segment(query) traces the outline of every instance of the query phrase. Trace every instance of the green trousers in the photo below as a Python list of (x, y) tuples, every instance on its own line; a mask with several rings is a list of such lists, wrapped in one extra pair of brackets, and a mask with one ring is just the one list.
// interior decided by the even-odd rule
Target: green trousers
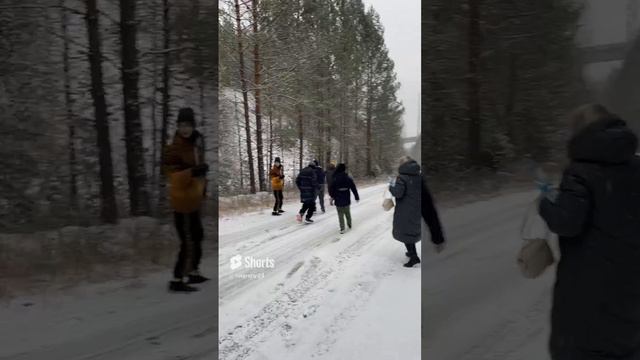
[(345, 230), (345, 217), (346, 219), (347, 225), (350, 229), (352, 225), (351, 217), (350, 208), (351, 207), (348, 206), (344, 207), (337, 207), (337, 211), (339, 219), (340, 227), (341, 230)]

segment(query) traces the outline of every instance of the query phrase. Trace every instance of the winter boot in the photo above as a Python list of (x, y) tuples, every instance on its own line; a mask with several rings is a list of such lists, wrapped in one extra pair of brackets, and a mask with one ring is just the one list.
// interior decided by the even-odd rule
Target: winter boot
[(210, 279), (199, 274), (190, 274), (192, 275), (188, 275), (188, 279), (187, 284), (198, 284), (206, 282), (210, 280)]
[(194, 292), (198, 291), (198, 289), (194, 287), (188, 285), (182, 281), (178, 280), (174, 280), (169, 282), (169, 291), (172, 292), (176, 292), (187, 293)]
[(281, 209), (280, 210), (279, 208), (278, 213), (284, 213), (285, 211)]
[(272, 213), (273, 216), (280, 216), (281, 214), (281, 213), (274, 211)]
[(410, 268), (414, 266), (415, 265), (420, 263), (420, 260), (417, 256), (412, 258), (407, 263), (402, 266), (409, 268)]
[(313, 220), (309, 218), (305, 218), (304, 222), (307, 224), (310, 224), (314, 222)]
[(346, 233), (345, 232), (345, 230), (344, 229), (340, 229), (339, 233), (342, 234)]

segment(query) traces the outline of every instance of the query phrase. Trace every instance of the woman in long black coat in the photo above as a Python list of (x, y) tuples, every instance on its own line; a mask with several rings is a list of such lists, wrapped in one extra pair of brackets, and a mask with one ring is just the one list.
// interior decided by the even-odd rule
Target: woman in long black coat
[[(416, 243), (420, 241), (422, 236), (421, 229), (421, 209), (424, 216), (429, 217), (429, 225), (433, 224), (434, 214), (437, 221), (437, 215), (432, 201), (423, 208), (421, 204), (423, 196), (421, 194), (426, 185), (422, 178), (420, 166), (417, 162), (409, 157), (403, 157), (400, 162), (399, 170), (399, 174), (395, 180), (390, 185), (389, 190), (396, 200), (393, 224), (393, 237), (397, 240), (404, 243), (407, 250), (406, 255), (411, 259), (403, 266), (411, 267), (421, 262), (417, 252), (416, 247)], [(432, 230), (437, 232), (440, 227), (439, 222)], [(436, 235), (436, 238), (442, 238), (442, 234), (439, 230), (440, 235)], [(426, 200), (430, 201), (430, 196), (427, 196)], [(424, 195), (429, 195), (427, 190)]]
[(551, 323), (550, 353), (553, 360), (601, 360), (605, 359), (632, 360), (640, 359), (640, 159), (635, 155), (638, 139), (622, 120), (611, 114), (602, 105), (587, 105), (580, 108), (571, 116), (571, 136), (568, 147), (570, 163), (564, 172), (557, 198), (546, 197), (540, 202), (539, 211), (551, 230), (558, 235), (561, 254), (554, 290)]

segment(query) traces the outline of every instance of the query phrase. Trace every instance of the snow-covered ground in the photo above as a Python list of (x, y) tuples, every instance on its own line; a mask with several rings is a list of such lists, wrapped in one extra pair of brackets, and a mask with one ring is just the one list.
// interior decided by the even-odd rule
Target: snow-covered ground
[[(315, 225), (300, 225), (293, 220), (298, 203), (286, 204), (284, 217), (272, 217), (269, 210), (220, 219), (220, 259), (205, 259), (202, 270), (210, 275), (219, 270), (220, 292), (213, 286), (204, 285), (199, 293), (184, 295), (166, 293), (169, 270), (132, 281), (80, 286), (65, 292), (18, 298), (0, 304), (0, 360), (37, 360), (121, 359), (126, 360), (213, 359), (217, 348), (223, 360), (353, 359), (374, 360), (412, 359), (467, 360), (546, 360), (550, 295), (553, 270), (536, 280), (524, 280), (518, 272), (514, 258), (520, 245), (518, 230), (524, 212), (535, 193), (514, 193), (441, 211), (449, 243), (444, 253), (434, 254), (430, 245), (425, 248), (422, 268), (405, 269), (401, 264), (406, 261), (403, 246), (391, 238), (392, 214), (381, 210), (383, 184), (361, 189), (362, 201), (352, 207), (354, 229), (343, 235), (338, 235), (338, 223), (334, 207), (317, 216)], [(238, 256), (273, 260), (273, 268), (231, 268), (231, 258)], [(215, 310), (219, 305), (219, 321)]]
[[(217, 265), (220, 272), (220, 344), (216, 338), (218, 295), (216, 287), (204, 285), (199, 293), (184, 295), (166, 293), (169, 270), (132, 281), (118, 281), (97, 285), (81, 285), (66, 292), (18, 298), (0, 304), (0, 360), (58, 359), (62, 360), (99, 359), (158, 360), (169, 359), (212, 359), (219, 345), (220, 359), (420, 359), (420, 268), (406, 269), (401, 266), (406, 260), (403, 246), (391, 238), (392, 214), (381, 209), (383, 186), (361, 188), (361, 202), (353, 205), (352, 212), (354, 229), (341, 236), (338, 232), (338, 220), (333, 207), (327, 206), (327, 214), (317, 214), (315, 225), (299, 225), (294, 218), (298, 203), (285, 204), (286, 216), (274, 217), (267, 211), (220, 219), (220, 259), (204, 259), (203, 272), (213, 274)], [(273, 269), (230, 269), (229, 258), (238, 254), (257, 258), (271, 257), (275, 260)], [(247, 280), (237, 276), (253, 272), (264, 272), (264, 278)]]
[[(404, 246), (391, 237), (392, 212), (384, 212), (381, 206), (385, 184), (360, 189), (362, 202), (352, 204), (353, 229), (343, 235), (339, 234), (338, 219), (334, 208), (327, 205), (327, 213), (315, 216), (315, 224), (303, 225), (296, 223), (294, 217), (299, 204), (286, 205), (284, 216), (272, 217), (269, 211), (220, 220), (220, 359), (228, 360), (369, 359), (373, 360), (420, 359), (420, 267), (408, 269), (401, 266), (406, 260)], [(243, 258), (272, 259), (274, 268), (231, 268), (231, 259), (239, 255)]]
[(521, 244), (519, 232), (524, 213), (535, 197), (535, 193), (527, 192), (506, 195), (486, 201), (477, 202), (442, 212), (449, 243), (448, 249), (438, 255), (434, 254), (430, 247), (425, 248), (423, 262), (423, 287), (422, 291), (423, 327), (422, 353), (428, 358), (442, 360), (549, 360), (547, 349), (549, 326), (551, 292), (555, 269), (550, 269), (539, 279), (527, 280), (520, 275), (516, 263), (516, 255)]

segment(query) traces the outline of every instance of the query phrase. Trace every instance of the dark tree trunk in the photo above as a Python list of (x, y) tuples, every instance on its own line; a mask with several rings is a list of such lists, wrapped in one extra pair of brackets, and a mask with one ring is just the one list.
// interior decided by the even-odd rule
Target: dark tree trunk
[(149, 196), (147, 186), (147, 172), (145, 168), (142, 122), (140, 120), (140, 105), (138, 97), (138, 83), (140, 72), (138, 65), (138, 49), (136, 43), (136, 0), (120, 0), (120, 39), (122, 47), (122, 87), (124, 107), (124, 128), (125, 144), (127, 152), (127, 177), (129, 184), (129, 211), (132, 216), (142, 216), (149, 215)]
[(205, 102), (204, 97), (205, 99), (204, 93), (205, 87), (204, 82), (205, 81), (202, 80), (198, 81), (199, 89), (199, 101), (200, 113), (201, 121), (200, 125), (203, 130), (205, 129), (206, 123)]
[[(157, 112), (157, 105), (158, 83), (157, 79), (158, 71), (158, 63), (154, 57), (153, 61), (152, 80), (153, 84), (151, 106), (152, 141), (152, 153), (151, 157), (152, 165), (151, 181), (153, 188), (153, 195), (155, 200), (157, 195), (159, 177), (158, 176), (158, 162), (162, 156), (158, 157), (158, 135)], [(153, 43), (152, 45), (154, 49), (158, 47), (158, 40), (155, 34), (153, 36)], [(158, 17), (155, 7), (153, 10), (153, 21), (156, 22)], [(158, 208), (157, 205), (155, 208), (156, 212)]]
[(67, 11), (65, 7), (65, 0), (60, 0), (59, 4), (61, 13), (61, 27), (63, 39), (63, 63), (65, 103), (66, 113), (66, 119), (68, 126), (69, 173), (70, 180), (69, 185), (69, 203), (72, 211), (76, 211), (78, 207), (77, 168), (77, 164), (75, 144), (75, 128), (73, 124), (73, 103), (71, 95), (70, 74), (69, 43), (67, 25), (68, 20), (67, 15)]
[(273, 148), (274, 148), (273, 144), (274, 140), (273, 133), (273, 110), (270, 103), (269, 110), (269, 165), (273, 163)]
[(372, 82), (373, 84), (372, 75), (372, 65), (370, 62), (368, 72), (367, 96), (366, 113), (366, 168), (366, 172), (367, 176), (373, 176), (372, 165), (372, 154), (371, 150), (372, 146), (372, 121), (373, 115), (372, 113), (373, 99)]
[(304, 146), (304, 135), (303, 116), (302, 105), (299, 104), (297, 105), (298, 109), (298, 126), (299, 134), (298, 132), (299, 140), (299, 170), (302, 170), (303, 166)]
[(479, 156), (481, 151), (481, 147), (480, 98), (479, 63), (480, 59), (480, 44), (481, 40), (480, 27), (480, 14), (479, 7), (480, 0), (468, 0), (469, 15), (468, 16), (468, 68), (469, 72), (467, 80), (468, 102), (467, 106), (468, 116), (468, 158), (473, 165), (479, 165)]
[(152, 74), (153, 80), (152, 100), (151, 109), (152, 137), (152, 182), (155, 190), (157, 189), (158, 181), (158, 159), (159, 161), (158, 152), (158, 138), (157, 109), (157, 98), (158, 88), (156, 79), (157, 73), (157, 65), (154, 61), (153, 76)]
[(120, 0), (120, 26), (122, 69), (121, 68), (123, 91), (125, 136), (126, 156), (129, 189), (130, 211), (131, 216), (142, 216), (149, 215), (150, 211), (145, 164), (143, 138), (143, 130), (140, 115), (138, 92), (139, 69), (136, 39), (137, 35), (136, 14), (136, 0)]
[(241, 15), (239, 1), (235, 0), (237, 35), (239, 62), (239, 68), (241, 87), (243, 98), (244, 112), (247, 150), (249, 171), (250, 191), (252, 194), (256, 193), (254, 163), (251, 139), (251, 130), (249, 114), (248, 92), (245, 71), (244, 52), (242, 38), (242, 32)]
[(279, 112), (278, 117), (278, 129), (279, 143), (279, 147), (281, 158), (283, 155), (284, 148), (283, 129), (283, 125), (282, 116)]
[(96, 0), (86, 0), (86, 20), (88, 33), (89, 51), (88, 55), (89, 59), (91, 75), (91, 94), (93, 99), (100, 169), (101, 189), (101, 217), (104, 222), (109, 223), (116, 223), (118, 217), (113, 180), (114, 180), (109, 128), (103, 81), (101, 43), (99, 29), (98, 13), (96, 4)]
[(331, 136), (331, 103), (332, 97), (330, 91), (329, 81), (330, 77), (327, 76), (325, 79), (325, 90), (327, 102), (325, 110), (325, 124), (324, 122), (325, 130), (325, 166), (331, 162), (332, 153)]
[(343, 96), (340, 97), (340, 125), (339, 132), (340, 130), (339, 137), (340, 142), (339, 149), (340, 152), (339, 157), (339, 162), (344, 162), (345, 160), (346, 133), (346, 121), (344, 100), (346, 95), (346, 92), (343, 86)]
[(78, 209), (78, 198), (77, 175), (77, 161), (75, 145), (75, 125), (68, 125), (68, 133), (69, 137), (68, 141), (69, 145), (69, 157), (70, 187), (69, 192), (70, 190), (70, 208), (74, 211)]
[(253, 51), (254, 57), (254, 72), (255, 102), (256, 134), (256, 138), (258, 174), (259, 187), (260, 191), (266, 191), (266, 187), (264, 158), (262, 122), (261, 93), (261, 66), (259, 40), (257, 36), (258, 32), (258, 21), (259, 17), (258, 12), (259, 0), (252, 0), (252, 13), (253, 17), (252, 26), (255, 39)]
[[(359, 100), (360, 87), (359, 82), (356, 78), (355, 84), (354, 95), (354, 106), (353, 121), (354, 127), (358, 122)], [(345, 156), (344, 161), (349, 164), (350, 156), (350, 148), (351, 142), (347, 137), (345, 146)], [(346, 119), (345, 129), (346, 133), (346, 137), (351, 133), (351, 129), (348, 116)]]
[(505, 121), (505, 126), (508, 136), (512, 143), (516, 143), (516, 139), (515, 128), (512, 119), (513, 112), (515, 107), (515, 103), (517, 98), (517, 83), (518, 79), (517, 72), (517, 59), (515, 54), (510, 54), (509, 65), (508, 93), (507, 98), (504, 117)]
[(239, 157), (240, 161), (239, 163), (240, 167), (240, 188), (244, 190), (244, 176), (243, 159), (242, 146), (241, 133), (240, 120), (238, 114), (238, 106), (236, 94), (234, 91), (234, 116), (235, 122), (237, 126), (238, 144)]
[(158, 184), (159, 187), (158, 208), (163, 208), (166, 200), (164, 174), (162, 165), (165, 159), (165, 148), (168, 142), (168, 123), (170, 115), (170, 76), (171, 56), (169, 51), (171, 35), (170, 20), (170, 7), (169, 0), (163, 0), (163, 47), (164, 51), (163, 56), (162, 79), (162, 113), (161, 136), (160, 161), (161, 165), (158, 170), (159, 179)]

